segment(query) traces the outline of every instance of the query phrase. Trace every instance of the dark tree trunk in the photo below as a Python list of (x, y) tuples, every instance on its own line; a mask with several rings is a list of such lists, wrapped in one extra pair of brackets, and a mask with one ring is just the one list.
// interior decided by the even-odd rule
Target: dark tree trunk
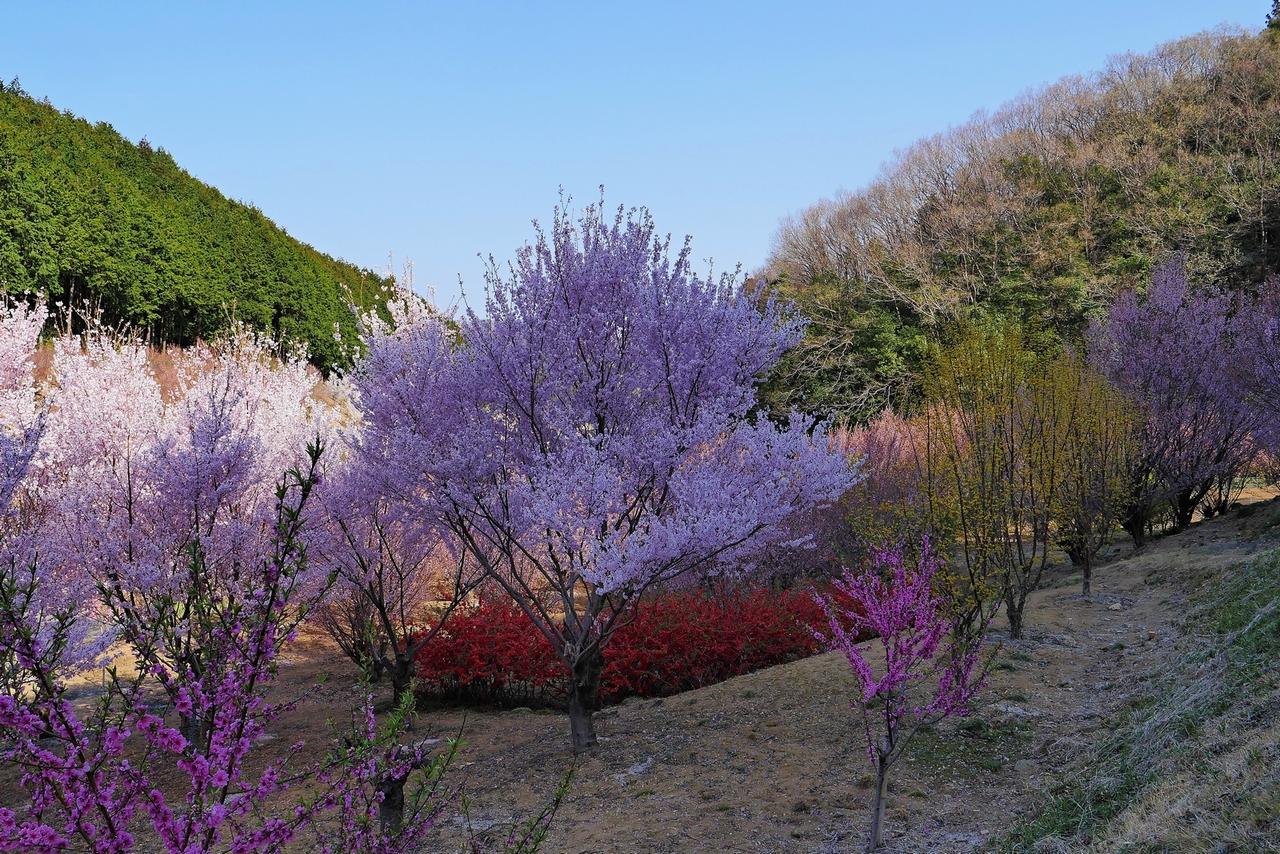
[(1173, 532), (1180, 532), (1190, 526), (1194, 513), (1199, 502), (1199, 498), (1194, 498), (1192, 492), (1186, 491), (1176, 497), (1173, 508)]
[(1091, 586), (1092, 560), (1087, 554), (1082, 556), (1081, 566), (1082, 578), (1082, 595), (1088, 598), (1091, 594)]
[(578, 659), (573, 665), (568, 692), (568, 711), (573, 752), (580, 753), (592, 750), (598, 744), (593, 717), (597, 705), (600, 676), (603, 669), (603, 657), (598, 650)]
[(1011, 586), (1005, 596), (1006, 609), (1009, 626), (1010, 636), (1014, 639), (1021, 639), (1023, 635), (1023, 611), (1026, 600)]
[(398, 652), (393, 660), (385, 668), (390, 676), (393, 694), (393, 705), (397, 708), (412, 688), (413, 670), (413, 659), (403, 653)]
[(385, 835), (394, 837), (401, 829), (403, 821), (405, 799), (404, 794), (404, 787), (408, 777), (407, 773), (401, 776), (392, 776), (384, 777), (379, 783), (378, 788), (383, 797), (378, 807), (379, 820), (381, 829)]
[(1132, 538), (1135, 548), (1141, 548), (1146, 542), (1148, 520), (1144, 513), (1131, 512), (1125, 516), (1121, 523), (1122, 527)]

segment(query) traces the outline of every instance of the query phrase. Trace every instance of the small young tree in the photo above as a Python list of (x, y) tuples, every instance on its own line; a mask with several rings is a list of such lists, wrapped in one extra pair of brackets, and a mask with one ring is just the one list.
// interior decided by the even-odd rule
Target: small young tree
[(318, 563), (338, 576), (334, 594), (321, 609), (319, 623), (349, 656), (375, 680), (386, 675), (391, 684), (394, 704), (399, 705), (411, 691), (415, 660), (420, 650), (437, 635), (454, 609), (484, 580), (484, 573), (465, 551), (453, 549), (441, 530), (401, 503), (391, 503), (378, 486), (388, 480), (396, 462), (377, 455), (377, 447), (359, 443), (348, 464), (329, 477), (321, 498), (326, 510), (314, 553)]
[(960, 540), (962, 574), (953, 581), (953, 594), (961, 610), (960, 630), (988, 623), (992, 611), (1003, 601), (1012, 637), (1022, 637), (1025, 599), (1040, 583), (1052, 542), (1052, 508), (1063, 464), (1064, 432), (1070, 418), (1070, 402), (1042, 373), (1042, 361), (1025, 346), (1021, 333), (1012, 326), (990, 331), (972, 330), (938, 353), (926, 382), (925, 430), (916, 447), (925, 478), (924, 494), (935, 530), (953, 530)]
[[(850, 571), (834, 583), (833, 595), (817, 597), (828, 618), (827, 644), (846, 655), (861, 690), (853, 705), (858, 710), (866, 741), (867, 755), (876, 773), (867, 850), (875, 851), (883, 842), (885, 800), (890, 772), (920, 728), (945, 718), (967, 714), (970, 701), (983, 682), (983, 668), (979, 667), (981, 631), (968, 641), (949, 634), (952, 627), (950, 609), (936, 590), (940, 562), (926, 537), (914, 562), (905, 558), (902, 548), (875, 553), (869, 569), (861, 574)], [(869, 633), (874, 639), (863, 644), (858, 641)]]
[(1083, 596), (1090, 595), (1094, 558), (1105, 543), (1128, 499), (1129, 475), (1136, 446), (1138, 422), (1131, 403), (1103, 377), (1090, 369), (1076, 356), (1067, 353), (1047, 367), (1048, 380), (1059, 388), (1063, 397), (1069, 400), (1072, 414), (1067, 423), (1064, 439), (1062, 473), (1053, 507), (1053, 516), (1057, 542), (1081, 571)]
[(387, 474), (381, 494), (409, 503), (445, 529), (532, 620), (566, 664), (571, 738), (576, 752), (596, 744), (592, 718), (607, 642), (636, 599), (653, 586), (691, 573), (744, 571), (753, 553), (778, 535), (793, 511), (836, 499), (854, 480), (849, 463), (795, 415), (783, 427), (754, 414), (756, 382), (800, 334), (801, 325), (770, 300), (759, 306), (728, 276), (709, 282), (691, 273), (688, 243), (672, 258), (647, 212), (618, 213), (611, 221), (598, 206), (588, 206), (577, 222), (558, 208), (551, 229), (521, 251), (506, 277), (493, 265), (485, 315), (467, 311), (459, 335), (425, 312), (391, 328), (372, 323), (355, 380), (366, 442), (377, 443), (396, 464)]

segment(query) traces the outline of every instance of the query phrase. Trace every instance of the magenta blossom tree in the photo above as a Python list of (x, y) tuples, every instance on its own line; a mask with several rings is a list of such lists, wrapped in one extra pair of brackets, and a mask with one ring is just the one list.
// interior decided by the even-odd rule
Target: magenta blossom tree
[(1250, 437), (1259, 424), (1259, 409), (1247, 399), (1238, 371), (1241, 364), (1252, 364), (1253, 317), (1224, 292), (1208, 288), (1192, 288), (1187, 279), (1184, 257), (1176, 256), (1157, 269), (1144, 299), (1131, 292), (1118, 297), (1106, 319), (1091, 330), (1090, 361), (1136, 404), (1142, 416), (1140, 447), (1131, 464), (1129, 502), (1121, 524), (1140, 546), (1157, 507), (1167, 501), (1176, 531), (1189, 525), (1196, 510), (1217, 483), (1233, 478), (1248, 467), (1257, 451)]
[(600, 206), (588, 206), (576, 221), (562, 208), (505, 273), (491, 264), (485, 315), (467, 310), (457, 333), (408, 298), (394, 327), (369, 323), (365, 354), (355, 378), (368, 453), (397, 462), (378, 492), (408, 501), (445, 529), (535, 623), (567, 667), (571, 739), (577, 752), (596, 744), (592, 716), (608, 641), (637, 598), (653, 587), (693, 573), (744, 573), (757, 550), (780, 535), (792, 512), (838, 498), (856, 479), (848, 461), (796, 415), (782, 426), (754, 413), (756, 382), (800, 335), (802, 325), (771, 300), (760, 305), (745, 295), (733, 275), (704, 280), (691, 272), (689, 242), (673, 254), (644, 210), (608, 217)]
[[(853, 706), (858, 710), (867, 745), (867, 754), (876, 774), (867, 851), (876, 850), (882, 843), (885, 800), (889, 772), (920, 728), (948, 717), (967, 715), (970, 701), (983, 683), (978, 644), (958, 641), (952, 633), (952, 619), (934, 585), (940, 562), (925, 538), (915, 561), (905, 558), (903, 549), (875, 552), (867, 572), (848, 571), (833, 584), (833, 595), (817, 597), (828, 618), (828, 631), (819, 637), (846, 656), (857, 679), (859, 694)], [(860, 644), (870, 634), (874, 639)]]

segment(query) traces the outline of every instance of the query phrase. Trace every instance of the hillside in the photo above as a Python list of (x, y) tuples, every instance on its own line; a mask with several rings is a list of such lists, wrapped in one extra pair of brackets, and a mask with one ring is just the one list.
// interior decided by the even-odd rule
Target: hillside
[(808, 337), (772, 379), (772, 399), (828, 415), (864, 418), (891, 402), (901, 405), (912, 398), (928, 341), (945, 336), (958, 322), (999, 317), (1019, 320), (1046, 342), (1077, 341), (1088, 320), (1122, 290), (1144, 286), (1154, 264), (1171, 251), (1186, 251), (1195, 282), (1249, 289), (1280, 267), (1280, 29), (1258, 35), (1219, 31), (1175, 41), (1146, 54), (1120, 56), (1094, 76), (1066, 78), (908, 148), (875, 181), (860, 190), (819, 202), (783, 224), (762, 279), (795, 300), (813, 323)]
[(93, 124), (28, 97), (15, 83), (0, 89), (0, 290), (12, 293), (34, 290), (77, 305), (85, 298), (104, 313), (106, 321), (131, 323), (159, 341), (186, 345), (221, 328), (232, 314), (256, 327), (306, 342), (315, 363), (326, 368), (341, 359), (341, 349), (334, 339), (335, 323), (351, 333), (350, 298), (366, 308), (378, 304), (386, 283), (382, 277), (326, 255), (286, 234), (258, 209), (231, 200), (186, 172), (162, 149), (127, 140), (106, 123)]

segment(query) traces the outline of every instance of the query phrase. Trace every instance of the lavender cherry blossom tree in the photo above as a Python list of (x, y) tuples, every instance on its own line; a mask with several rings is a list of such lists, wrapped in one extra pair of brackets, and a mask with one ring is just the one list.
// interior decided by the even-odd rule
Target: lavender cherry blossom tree
[(457, 333), (406, 297), (394, 327), (371, 322), (355, 382), (369, 451), (398, 462), (378, 489), (381, 495), (409, 501), (448, 531), (547, 637), (568, 670), (568, 707), (573, 750), (584, 751), (597, 743), (592, 717), (609, 638), (646, 590), (691, 574), (744, 572), (755, 551), (782, 534), (782, 523), (797, 509), (837, 499), (856, 480), (848, 462), (796, 416), (781, 426), (756, 413), (755, 382), (800, 335), (802, 325), (775, 302), (753, 303), (732, 275), (703, 280), (691, 271), (689, 241), (673, 254), (645, 209), (609, 216), (592, 204), (576, 220), (562, 207), (504, 273), (491, 261), (485, 314), (467, 310)]

